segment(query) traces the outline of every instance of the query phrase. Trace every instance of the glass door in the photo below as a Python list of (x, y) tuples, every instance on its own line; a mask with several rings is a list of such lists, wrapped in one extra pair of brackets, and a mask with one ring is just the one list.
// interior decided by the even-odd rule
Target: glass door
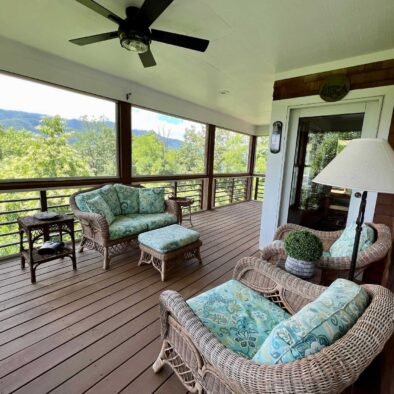
[(288, 215), (288, 222), (298, 224), (320, 230), (337, 230), (345, 227), (348, 214), (351, 195), (351, 190), (334, 188), (329, 186), (319, 185), (312, 182), (313, 178), (353, 139), (361, 137), (364, 118), (364, 113), (308, 117), (299, 118), (297, 141), (294, 163)]

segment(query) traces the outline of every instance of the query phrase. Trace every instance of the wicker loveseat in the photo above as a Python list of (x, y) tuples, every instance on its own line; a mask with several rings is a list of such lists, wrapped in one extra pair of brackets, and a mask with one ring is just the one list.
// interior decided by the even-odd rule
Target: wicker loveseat
[[(73, 194), (70, 198), (70, 204), (72, 211), (81, 224), (82, 232), (80, 247), (79, 251), (82, 252), (84, 247), (96, 250), (104, 256), (103, 268), (108, 270), (111, 258), (121, 254), (131, 248), (137, 248), (138, 244), (137, 240), (139, 233), (172, 224), (177, 222), (180, 216), (178, 206), (175, 201), (167, 200), (165, 202), (164, 212), (155, 215), (145, 214), (121, 215), (116, 217), (115, 224), (120, 220), (123, 229), (130, 225), (130, 231), (123, 231), (121, 235), (115, 237), (111, 229), (112, 224), (109, 225), (105, 217), (97, 213), (82, 211), (78, 205), (78, 195), (100, 190), (111, 185), (102, 185), (102, 186), (86, 190)], [(133, 225), (137, 219), (143, 219), (143, 223), (138, 230)]]
[[(357, 276), (367, 268), (371, 264), (386, 258), (391, 249), (392, 241), (390, 229), (383, 224), (367, 223), (375, 229), (376, 235), (376, 239), (374, 243), (363, 251), (360, 251), (358, 255), (355, 275)], [(322, 275), (321, 284), (327, 285), (337, 278), (347, 278), (350, 269), (351, 261), (351, 255), (343, 257), (338, 257), (324, 256), (317, 262), (316, 266), (322, 269)], [(308, 230), (320, 238), (323, 244), (324, 251), (328, 251), (332, 244), (339, 238), (343, 231), (320, 231), (294, 224), (287, 223), (278, 227), (274, 236), (274, 241), (280, 240), (284, 240), (291, 231), (298, 230)], [(276, 265), (279, 260), (285, 260), (287, 256), (286, 252), (282, 243), (278, 242), (274, 242), (264, 247), (260, 252), (260, 257), (264, 260)]]
[[(153, 368), (156, 373), (166, 364), (170, 365), (186, 388), (193, 393), (280, 393), (339, 393), (356, 381), (360, 374), (382, 350), (386, 342), (392, 336), (394, 325), (394, 296), (388, 289), (375, 285), (363, 285), (372, 300), (368, 307), (350, 330), (333, 344), (324, 348), (319, 352), (294, 362), (272, 365), (260, 365), (244, 357), (238, 355), (224, 346), (202, 323), (179, 293), (172, 291), (163, 292), (160, 298), (163, 347)], [(293, 276), (280, 269), (257, 258), (251, 257), (241, 259), (234, 269), (233, 278), (252, 289), (256, 290), (291, 314), (295, 313), (305, 305), (318, 297), (327, 288), (309, 283)]]

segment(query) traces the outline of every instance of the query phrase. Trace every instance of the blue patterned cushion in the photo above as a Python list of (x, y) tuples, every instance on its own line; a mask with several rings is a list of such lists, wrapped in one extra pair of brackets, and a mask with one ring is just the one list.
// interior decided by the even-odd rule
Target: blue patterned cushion
[(91, 212), (86, 204), (86, 202), (96, 197), (101, 195), (100, 193), (100, 189), (95, 189), (97, 190), (94, 190), (79, 194), (75, 197), (75, 200), (76, 204), (81, 211), (86, 212)]
[[(345, 228), (345, 229), (341, 235), (332, 245), (329, 251), (331, 257), (340, 257), (351, 256), (353, 251), (353, 247), (355, 238), (356, 224), (354, 223)], [(375, 234), (373, 229), (369, 225), (363, 224), (360, 238), (359, 251), (364, 250), (371, 245), (374, 241)]]
[(176, 224), (174, 224), (169, 226), (150, 231), (139, 235), (138, 240), (141, 243), (153, 249), (162, 253), (166, 253), (171, 251), (176, 250), (182, 247), (190, 244), (198, 240), (200, 236), (198, 232), (193, 230), (188, 229)]
[(92, 199), (87, 201), (86, 204), (90, 212), (96, 213), (102, 215), (106, 220), (109, 225), (115, 220), (115, 217), (112, 212), (110, 208), (103, 198), (104, 197), (98, 196), (96, 196), (96, 197)]
[(338, 279), (315, 300), (305, 306), (289, 319), (278, 324), (272, 331), (252, 360), (261, 364), (274, 364), (291, 362), (305, 357), (320, 351), (323, 347), (331, 345), (345, 334), (356, 322), (368, 305), (369, 301), (368, 295), (364, 289), (356, 284), (344, 279)]
[(141, 220), (137, 217), (133, 218), (126, 216), (118, 216), (114, 221), (109, 227), (110, 240), (118, 239), (132, 235), (136, 235), (140, 233), (148, 230), (148, 226), (146, 221)]
[(217, 338), (223, 345), (237, 353), (251, 359), (275, 326), (282, 321), (290, 317), (289, 314), (257, 292), (249, 288), (236, 280), (231, 280), (189, 300), (187, 302), (196, 315), (200, 318), (202, 322)]
[(155, 213), (161, 213), (165, 211), (164, 188), (140, 188), (139, 191), (139, 213), (146, 213), (150, 214)]
[(100, 190), (100, 194), (110, 208), (112, 212), (115, 216), (121, 215), (122, 214), (121, 210), (121, 206), (118, 197), (115, 187), (112, 185), (104, 185)]
[(134, 218), (138, 218), (139, 222), (146, 223), (148, 230), (152, 230), (171, 225), (177, 223), (177, 219), (175, 215), (164, 212), (165, 213), (151, 214), (139, 214), (129, 215), (126, 217)]
[(139, 213), (139, 188), (132, 187), (120, 184), (115, 184), (115, 189), (117, 193), (121, 208), (121, 214), (124, 215), (136, 214)]

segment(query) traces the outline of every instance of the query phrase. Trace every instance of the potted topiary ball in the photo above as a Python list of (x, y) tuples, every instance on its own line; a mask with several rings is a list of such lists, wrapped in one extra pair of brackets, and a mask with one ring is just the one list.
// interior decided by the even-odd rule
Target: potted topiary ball
[(301, 278), (311, 278), (314, 274), (315, 262), (321, 258), (323, 251), (323, 246), (321, 240), (316, 236), (307, 230), (291, 231), (285, 240), (285, 249), (288, 256), (285, 263), (285, 267), (287, 271)]

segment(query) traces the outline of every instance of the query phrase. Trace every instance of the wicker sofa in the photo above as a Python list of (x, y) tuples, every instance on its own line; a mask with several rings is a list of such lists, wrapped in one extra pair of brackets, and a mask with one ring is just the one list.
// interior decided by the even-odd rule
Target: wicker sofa
[[(371, 298), (370, 304), (348, 333), (331, 345), (323, 348), (320, 352), (290, 363), (271, 365), (260, 365), (227, 349), (201, 322), (179, 293), (172, 291), (165, 291), (160, 298), (163, 347), (153, 367), (156, 373), (166, 364), (170, 365), (184, 385), (192, 393), (273, 393), (339, 393), (356, 381), (360, 374), (382, 350), (386, 342), (392, 336), (394, 325), (394, 295), (388, 289), (375, 285), (363, 285)], [(316, 298), (324, 291), (325, 287), (314, 285), (293, 276), (280, 269), (257, 258), (249, 257), (240, 260), (234, 269), (233, 278), (261, 293), (270, 300), (292, 314)]]
[[(357, 276), (362, 272), (370, 265), (387, 257), (390, 252), (392, 244), (391, 232), (388, 226), (383, 224), (367, 223), (374, 228), (377, 236), (375, 242), (365, 250), (359, 252), (358, 256), (355, 275)], [(347, 278), (350, 269), (351, 261), (351, 255), (343, 257), (323, 257), (317, 262), (316, 266), (322, 269), (322, 275), (321, 284), (328, 285), (338, 277)], [(328, 251), (332, 244), (339, 238), (343, 231), (321, 231), (315, 230), (295, 224), (288, 223), (278, 227), (274, 236), (274, 241), (279, 240), (284, 240), (290, 231), (299, 230), (308, 230), (320, 238), (323, 244), (324, 251)], [(284, 246), (280, 243), (273, 242), (265, 247), (260, 252), (260, 257), (264, 260), (276, 265), (279, 260), (285, 260), (287, 256)]]
[[(116, 256), (122, 254), (131, 248), (138, 248), (138, 244), (137, 239), (140, 232), (134, 232), (114, 239), (110, 233), (110, 226), (103, 215), (95, 213), (82, 211), (78, 205), (76, 199), (78, 195), (97, 190), (107, 185), (103, 185), (87, 190), (80, 191), (74, 194), (70, 197), (70, 204), (72, 211), (81, 224), (82, 232), (80, 247), (79, 251), (82, 252), (84, 247), (97, 250), (103, 257), (103, 269), (109, 269), (111, 259)], [(152, 230), (166, 225), (178, 222), (180, 215), (178, 206), (175, 201), (165, 200), (165, 213), (172, 215), (174, 219), (161, 224), (153, 220), (149, 223), (149, 215), (146, 215), (146, 221), (149, 225), (144, 231)], [(129, 220), (133, 220), (131, 217)]]

